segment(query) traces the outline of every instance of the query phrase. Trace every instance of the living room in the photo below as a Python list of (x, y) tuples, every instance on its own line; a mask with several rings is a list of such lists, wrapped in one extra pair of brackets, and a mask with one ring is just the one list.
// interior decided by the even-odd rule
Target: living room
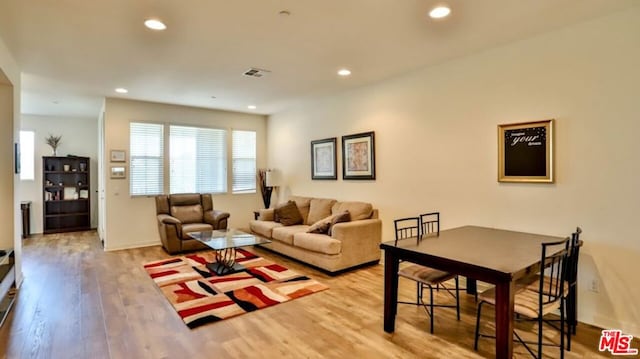
[[(17, 267), (21, 265), (20, 217), (16, 205), (24, 199), (41, 202), (40, 181), (24, 184), (13, 173), (13, 145), (21, 128), (36, 131), (36, 159), (51, 152), (41, 139), (50, 133), (63, 135), (61, 151), (92, 156), (92, 168), (97, 169), (100, 157), (107, 168), (110, 149), (130, 149), (128, 123), (135, 121), (198, 125), (256, 130), (257, 136), (257, 168), (275, 168), (282, 179), (272, 201), (279, 204), (293, 194), (349, 200), (366, 200), (379, 209), (383, 225), (383, 241), (393, 240), (393, 219), (433, 210), (442, 212), (442, 228), (453, 228), (469, 224), (566, 237), (578, 226), (583, 227), (585, 244), (581, 252), (579, 286), (579, 321), (606, 329), (616, 328), (634, 336), (640, 335), (638, 308), (640, 293), (635, 276), (640, 251), (631, 226), (639, 208), (637, 183), (640, 169), (636, 156), (638, 145), (634, 135), (638, 127), (637, 84), (640, 80), (639, 61), (640, 8), (631, 1), (620, 9), (483, 48), (375, 82), (307, 98), (269, 114), (207, 109), (105, 95), (102, 112), (93, 118), (71, 118), (63, 114), (37, 115), (21, 112), (21, 88), (25, 86), (23, 65), (16, 61), (9, 45), (0, 41), (0, 68), (8, 80), (2, 82), (3, 141), (1, 212), (4, 218), (14, 218), (13, 225), (3, 228), (2, 248), (15, 247)], [(497, 182), (497, 124), (554, 119), (555, 183), (548, 184)], [(131, 247), (133, 257), (154, 260), (142, 251), (159, 243), (153, 197), (129, 197), (127, 181), (105, 177), (101, 188), (96, 174), (94, 189), (103, 189), (106, 200), (104, 211), (94, 208), (92, 227), (104, 226), (105, 255)], [(374, 130), (376, 178), (370, 181), (317, 181), (311, 180), (309, 146), (312, 140), (349, 135)], [(231, 212), (230, 227), (245, 227), (262, 204), (260, 194), (226, 194), (214, 194), (214, 206)], [(83, 138), (83, 148), (74, 147), (74, 137)], [(105, 153), (98, 155), (97, 144), (102, 141)], [(33, 217), (40, 217), (41, 207), (35, 207)], [(33, 233), (39, 233), (42, 227), (34, 222)], [(382, 308), (366, 315), (382, 316)], [(262, 312), (259, 320), (270, 320)], [(409, 328), (415, 339), (421, 336)]]

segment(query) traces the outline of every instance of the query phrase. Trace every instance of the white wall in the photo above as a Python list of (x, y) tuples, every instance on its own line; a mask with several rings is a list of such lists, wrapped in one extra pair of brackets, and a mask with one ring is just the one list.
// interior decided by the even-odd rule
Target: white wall
[[(392, 219), (434, 210), (441, 210), (443, 228), (471, 224), (565, 236), (581, 225), (585, 242), (580, 261), (579, 320), (608, 328), (619, 328), (636, 336), (640, 334), (640, 282), (637, 276), (640, 260), (640, 243), (635, 222), (640, 211), (640, 142), (637, 137), (640, 132), (640, 7), (629, 11), (563, 29), (421, 70), (365, 88), (304, 103), (270, 117), (268, 122), (269, 166), (282, 171), (287, 193), (369, 201), (379, 208), (384, 225), (383, 240), (392, 240)], [(497, 182), (497, 124), (556, 118), (556, 184), (510, 184)], [(372, 181), (310, 181), (310, 140), (345, 135), (375, 130), (377, 179)], [(600, 293), (587, 292), (591, 279), (599, 279)]]
[(98, 136), (97, 123), (98, 113), (95, 118), (65, 118), (50, 116), (22, 115), (21, 130), (34, 131), (35, 176), (34, 180), (21, 180), (20, 199), (32, 201), (31, 208), (31, 233), (43, 233), (43, 223), (42, 156), (52, 156), (52, 148), (46, 144), (45, 139), (48, 135), (62, 136), (57, 152), (57, 156), (65, 156), (69, 154), (90, 158), (90, 177), (91, 227), (96, 229), (97, 223), (97, 165)]
[(0, 37), (0, 218), (4, 218), (0, 231), (0, 248), (13, 248), (15, 255), (16, 282), (20, 284), (22, 280), (21, 263), (22, 244), (21, 239), (21, 220), (19, 200), (17, 195), (20, 185), (18, 175), (14, 173), (14, 143), (19, 141), (18, 133), (20, 126), (20, 94), (21, 86), (20, 69), (2, 39)]
[[(129, 122), (142, 122), (169, 123), (244, 130), (255, 130), (257, 134), (257, 167), (262, 168), (266, 163), (266, 116), (196, 108), (155, 103), (107, 98), (105, 108), (105, 172), (109, 172), (109, 154), (112, 149), (127, 150), (127, 180), (104, 178), (106, 212), (105, 249), (110, 250), (160, 244), (155, 209), (155, 199), (151, 197), (130, 197), (129, 192)], [(230, 212), (229, 227), (247, 227), (249, 220), (253, 219), (253, 211), (262, 207), (261, 195), (257, 194), (219, 194), (213, 195), (214, 208)], [(231, 163), (228, 161), (229, 189), (231, 184)], [(227, 154), (232, 155), (230, 146)]]

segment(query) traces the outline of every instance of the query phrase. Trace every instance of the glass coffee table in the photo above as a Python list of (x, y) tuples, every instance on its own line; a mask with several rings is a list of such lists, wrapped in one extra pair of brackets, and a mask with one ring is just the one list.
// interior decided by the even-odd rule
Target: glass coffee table
[(271, 241), (258, 235), (250, 234), (237, 229), (228, 229), (226, 230), (219, 230), (195, 232), (188, 233), (189, 236), (201, 242), (211, 248), (215, 250), (215, 256), (216, 262), (206, 264), (207, 268), (219, 275), (231, 274), (246, 269), (242, 265), (236, 262), (236, 249), (242, 247), (260, 244), (270, 243)]

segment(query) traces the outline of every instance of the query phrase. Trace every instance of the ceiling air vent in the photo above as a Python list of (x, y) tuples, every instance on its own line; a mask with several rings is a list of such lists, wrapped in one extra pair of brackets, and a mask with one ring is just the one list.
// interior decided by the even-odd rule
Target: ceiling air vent
[(249, 69), (243, 73), (244, 76), (253, 77), (259, 78), (264, 76), (271, 72), (271, 71), (263, 69), (255, 68), (251, 68)]

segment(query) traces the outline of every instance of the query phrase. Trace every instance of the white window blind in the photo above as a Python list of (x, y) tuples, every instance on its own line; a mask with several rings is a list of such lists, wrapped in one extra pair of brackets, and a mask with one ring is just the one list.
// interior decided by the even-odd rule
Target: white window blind
[(35, 133), (32, 131), (20, 131), (19, 135), (20, 137), (20, 147), (19, 145), (20, 156), (19, 160), (20, 166), (20, 180), (34, 180), (34, 175), (35, 159), (34, 148), (35, 144), (34, 141), (34, 137)]
[(161, 124), (137, 123), (130, 123), (130, 193), (132, 196), (141, 195), (157, 195), (163, 193), (164, 182), (163, 178), (164, 172), (163, 154), (164, 154), (163, 144), (164, 138), (163, 139), (164, 126)]
[(232, 133), (233, 182), (233, 193), (252, 193), (256, 191), (256, 131), (234, 131)]
[(225, 193), (227, 188), (226, 153), (226, 130), (171, 125), (170, 130), (170, 193)]

